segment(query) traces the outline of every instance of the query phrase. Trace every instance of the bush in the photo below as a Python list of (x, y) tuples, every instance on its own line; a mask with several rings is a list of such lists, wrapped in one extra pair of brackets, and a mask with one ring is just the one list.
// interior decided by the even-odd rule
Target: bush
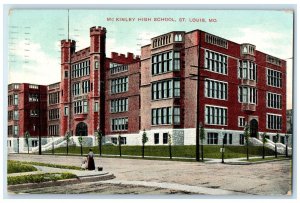
[(77, 176), (71, 173), (46, 173), (42, 174), (38, 174), (28, 175), (18, 176), (8, 177), (8, 185), (12, 185), (28, 183), (38, 183), (50, 181), (55, 181), (59, 180), (66, 179), (76, 178)]
[(50, 167), (59, 168), (66, 169), (81, 170), (81, 167), (74, 166), (60, 165), (56, 164), (52, 164), (37, 162), (26, 162), (16, 161), (12, 161), (19, 164), (24, 164), (28, 165), (28, 164), (32, 165), (43, 166)]
[(16, 161), (8, 160), (7, 168), (7, 172), (8, 174), (13, 173), (29, 172), (33, 171), (37, 171), (37, 169), (33, 166), (29, 164)]

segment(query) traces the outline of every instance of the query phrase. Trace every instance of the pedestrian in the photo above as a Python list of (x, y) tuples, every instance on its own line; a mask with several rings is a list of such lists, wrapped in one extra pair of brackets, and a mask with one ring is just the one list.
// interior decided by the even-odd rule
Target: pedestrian
[(89, 152), (87, 157), (88, 163), (88, 170), (95, 170), (95, 169), (94, 154), (92, 150), (93, 149), (89, 149)]
[(89, 164), (87, 164), (88, 160), (87, 162), (87, 157), (84, 157), (82, 161), (81, 167), (84, 171), (85, 170), (87, 169), (87, 165)]

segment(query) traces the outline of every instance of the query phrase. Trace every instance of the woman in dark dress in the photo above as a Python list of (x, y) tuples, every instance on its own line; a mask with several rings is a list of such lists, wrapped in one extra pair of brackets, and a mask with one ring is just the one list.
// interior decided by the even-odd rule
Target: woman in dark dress
[(94, 154), (92, 151), (92, 149), (89, 149), (89, 152), (87, 157), (88, 161), (88, 170), (95, 170)]

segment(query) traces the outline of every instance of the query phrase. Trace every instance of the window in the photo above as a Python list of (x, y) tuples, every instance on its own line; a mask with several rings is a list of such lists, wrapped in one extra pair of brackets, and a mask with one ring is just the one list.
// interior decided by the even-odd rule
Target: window
[(154, 133), (154, 144), (159, 144), (159, 133)]
[(115, 63), (110, 63), (110, 73), (112, 74), (121, 73), (119, 72), (124, 72), (128, 71), (128, 65), (119, 64)]
[(125, 99), (121, 99), (111, 100), (111, 113), (126, 112), (128, 111), (128, 98), (123, 98)]
[(13, 128), (13, 135), (16, 136), (19, 134), (19, 126), (18, 125), (14, 125)]
[(268, 55), (267, 54), (266, 61), (268, 62), (275, 65), (280, 66), (281, 66), (281, 60), (275, 57)]
[(8, 95), (8, 106), (14, 105), (14, 100), (12, 99), (14, 99), (13, 95)]
[(228, 44), (226, 40), (216, 36), (206, 33), (205, 36), (205, 42), (211, 44), (222, 47), (227, 49), (228, 48)]
[(282, 126), (282, 116), (280, 115), (272, 114), (268, 114), (267, 112), (267, 129), (276, 130), (281, 130)]
[(245, 125), (245, 117), (238, 117), (238, 127), (244, 127)]
[(123, 131), (128, 130), (128, 119), (127, 117), (125, 118), (116, 118), (111, 120), (111, 125), (112, 131)]
[(182, 35), (180, 34), (175, 34), (174, 40), (175, 42), (179, 42), (182, 41)]
[(39, 110), (37, 109), (31, 109), (30, 112), (30, 117), (38, 117), (39, 115)]
[(13, 120), (19, 120), (19, 111), (18, 110), (14, 110), (13, 113)]
[(217, 99), (227, 100), (227, 83), (219, 81), (217, 81), (206, 79), (205, 82), (205, 97)]
[(56, 109), (50, 109), (48, 112), (48, 116), (49, 120), (52, 120), (59, 119), (59, 109), (58, 108)]
[[(173, 71), (173, 67), (174, 65), (174, 70), (180, 70), (180, 52), (174, 52), (170, 51), (170, 52), (161, 53), (156, 55), (153, 55), (152, 58), (152, 75), (160, 74), (163, 73)], [(174, 61), (173, 60), (174, 57)], [(173, 55), (174, 53), (174, 56)]]
[(174, 107), (174, 125), (177, 125), (175, 124), (179, 125), (180, 123), (180, 107)]
[(250, 61), (246, 60), (248, 61), (239, 61), (238, 76), (238, 78), (243, 79), (247, 79), (257, 81), (257, 66), (254, 62)]
[(269, 92), (265, 93), (268, 95), (266, 95), (267, 99), (267, 106), (268, 108), (272, 108), (281, 109), (282, 107), (282, 96), (279, 94)]
[(99, 110), (99, 102), (95, 102), (94, 105), (94, 112), (98, 112)]
[(67, 78), (68, 78), (68, 71), (65, 71), (64, 73), (64, 77)]
[(10, 125), (8, 127), (8, 135), (11, 135), (9, 136), (13, 135), (13, 127), (14, 126)]
[(84, 101), (75, 101), (74, 104), (74, 114), (76, 114), (87, 113), (88, 111), (88, 103), (85, 99)]
[(95, 61), (95, 69), (98, 69), (99, 67), (99, 62), (97, 61)]
[(118, 139), (114, 137), (112, 139), (111, 137), (111, 142), (114, 144), (118, 144), (118, 140), (117, 142)]
[(214, 72), (227, 75), (227, 56), (225, 55), (214, 52), (207, 50), (205, 52), (205, 67), (209, 70), (213, 72)]
[(112, 94), (116, 93), (127, 92), (128, 90), (128, 77), (124, 77), (122, 78), (112, 79), (111, 82), (111, 92)]
[(163, 144), (168, 144), (168, 133), (163, 133)]
[(218, 144), (218, 133), (207, 133), (207, 144)]
[(58, 104), (60, 100), (59, 99), (59, 92), (54, 92), (56, 93), (51, 93), (47, 94), (50, 95), (48, 97), (48, 101), (49, 105), (54, 104)]
[(86, 101), (83, 101), (83, 113), (88, 113), (88, 101), (84, 100)]
[(258, 104), (257, 103), (257, 89), (253, 87), (243, 86), (239, 86), (238, 92), (239, 96), (239, 102), (244, 103)]
[(88, 80), (84, 81), (82, 83), (82, 93), (84, 94), (90, 92), (90, 81)]
[(180, 97), (180, 81), (178, 80), (167, 80), (165, 81), (161, 81), (152, 83), (152, 100), (164, 99), (167, 98)]
[(38, 102), (39, 100), (39, 95), (37, 94), (29, 94), (29, 102)]
[(231, 146), (232, 142), (232, 134), (229, 134), (229, 143)]
[(67, 116), (68, 116), (69, 112), (69, 110), (67, 106), (65, 106), (64, 109), (64, 115)]
[(37, 147), (38, 145), (38, 140), (32, 140), (31, 142), (32, 146), (31, 144), (32, 147)]
[(120, 137), (120, 144), (122, 145), (126, 145), (127, 143), (126, 137)]
[(267, 68), (267, 85), (275, 87), (277, 87), (281, 88), (282, 86), (282, 73), (279, 71), (277, 71)]
[(8, 111), (8, 121), (13, 120), (14, 112), (12, 111)]
[(48, 135), (51, 136), (55, 135), (59, 135), (59, 125), (49, 125), (48, 130)]
[(73, 91), (73, 95), (80, 95), (81, 94), (80, 83), (74, 83), (72, 86)]
[(72, 71), (71, 76), (72, 74), (72, 78), (76, 78), (88, 75), (90, 75), (90, 60), (85, 60), (87, 61), (83, 61), (72, 65), (71, 69)]
[(13, 103), (14, 105), (18, 105), (18, 94), (14, 94), (13, 97), (14, 95), (14, 99)]
[(174, 70), (180, 70), (180, 52), (174, 52)]
[(244, 140), (245, 142), (244, 138), (244, 134), (240, 134), (239, 137), (239, 143), (240, 145), (244, 145)]
[(205, 106), (205, 123), (211, 125), (227, 125), (227, 108), (223, 107), (207, 106)]
[(178, 107), (173, 107), (175, 108), (169, 107), (164, 107), (166, 108), (162, 108), (152, 109), (152, 125), (169, 124), (175, 123), (173, 124), (178, 125), (180, 124), (180, 108)]
[(31, 89), (39, 89), (39, 86), (37, 85), (30, 84), (29, 87)]

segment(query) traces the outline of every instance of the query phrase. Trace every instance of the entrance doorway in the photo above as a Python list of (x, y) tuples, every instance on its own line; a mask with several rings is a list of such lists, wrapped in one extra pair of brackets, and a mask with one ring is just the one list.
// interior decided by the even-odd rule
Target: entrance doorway
[(79, 135), (83, 136), (87, 136), (88, 134), (88, 130), (87, 125), (83, 122), (81, 122), (77, 124), (76, 129), (76, 136), (81, 136)]
[(256, 119), (252, 119), (250, 122), (250, 137), (253, 137), (258, 138), (258, 134), (257, 136), (258, 130), (258, 123)]

